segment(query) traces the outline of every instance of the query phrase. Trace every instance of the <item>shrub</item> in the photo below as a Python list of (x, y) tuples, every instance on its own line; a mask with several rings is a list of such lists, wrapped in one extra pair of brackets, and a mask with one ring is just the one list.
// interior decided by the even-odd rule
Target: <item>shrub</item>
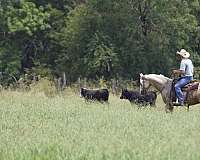
[(41, 78), (40, 80), (30, 85), (31, 91), (33, 93), (43, 92), (47, 97), (53, 97), (57, 94), (57, 90), (53, 81), (52, 81), (47, 78)]

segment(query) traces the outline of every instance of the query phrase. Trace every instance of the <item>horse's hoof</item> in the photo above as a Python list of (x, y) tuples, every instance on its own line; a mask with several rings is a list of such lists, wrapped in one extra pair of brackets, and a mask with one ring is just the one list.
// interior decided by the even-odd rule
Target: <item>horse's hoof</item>
[(168, 113), (172, 113), (173, 112), (173, 108), (169, 108), (164, 110), (166, 111), (164, 112)]

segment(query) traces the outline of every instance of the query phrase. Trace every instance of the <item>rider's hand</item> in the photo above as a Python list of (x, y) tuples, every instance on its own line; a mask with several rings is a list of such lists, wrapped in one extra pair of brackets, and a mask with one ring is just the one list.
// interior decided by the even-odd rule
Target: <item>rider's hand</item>
[(176, 70), (172, 70), (173, 75), (174, 74), (177, 74), (179, 72)]
[(177, 70), (174, 70), (172, 71), (174, 75), (179, 75), (183, 74), (183, 71), (179, 70), (175, 69)]

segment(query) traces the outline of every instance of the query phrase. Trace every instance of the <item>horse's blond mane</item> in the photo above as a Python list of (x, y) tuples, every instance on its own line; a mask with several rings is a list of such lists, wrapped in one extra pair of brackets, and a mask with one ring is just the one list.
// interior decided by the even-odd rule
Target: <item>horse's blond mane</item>
[(145, 77), (154, 78), (160, 78), (171, 79), (161, 74), (148, 74), (146, 75), (145, 76)]
[(156, 83), (162, 85), (165, 83), (169, 82), (170, 80), (171, 82), (171, 79), (161, 74), (146, 74), (148, 75), (144, 75), (144, 77), (145, 79), (150, 81), (150, 82), (155, 84)]

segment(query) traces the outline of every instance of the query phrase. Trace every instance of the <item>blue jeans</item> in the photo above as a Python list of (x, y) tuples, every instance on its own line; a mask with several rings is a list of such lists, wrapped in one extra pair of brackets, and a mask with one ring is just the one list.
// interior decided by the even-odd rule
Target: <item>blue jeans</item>
[(184, 100), (185, 98), (181, 89), (181, 88), (191, 81), (193, 78), (192, 76), (184, 76), (186, 77), (181, 77), (175, 85), (175, 89), (176, 95), (178, 99), (179, 103), (184, 103)]

